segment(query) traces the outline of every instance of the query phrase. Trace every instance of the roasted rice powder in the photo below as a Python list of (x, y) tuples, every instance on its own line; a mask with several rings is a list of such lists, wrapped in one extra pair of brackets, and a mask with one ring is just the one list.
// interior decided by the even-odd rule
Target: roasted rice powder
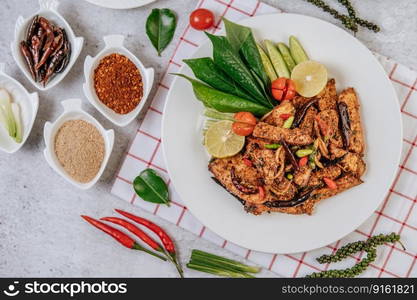
[(58, 129), (54, 142), (54, 148), (56, 156), (59, 162), (68, 175), (78, 182), (83, 183), (87, 183), (94, 179), (101, 167), (103, 160), (104, 160), (105, 150), (104, 138), (95, 126), (83, 120), (71, 120), (66, 122)]
[(103, 58), (97, 67), (94, 72), (94, 87), (99, 100), (105, 105), (114, 111), (119, 114), (127, 114), (136, 108), (143, 96), (143, 84), (141, 75), (138, 69), (132, 61), (124, 55), (113, 53)]

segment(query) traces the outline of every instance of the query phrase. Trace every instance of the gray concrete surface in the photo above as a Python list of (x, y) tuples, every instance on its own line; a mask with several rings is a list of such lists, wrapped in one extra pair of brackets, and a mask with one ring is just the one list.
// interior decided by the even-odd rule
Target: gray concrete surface
[[(67, 77), (56, 87), (47, 92), (40, 92), (40, 107), (32, 133), (21, 151), (13, 155), (0, 154), (0, 277), (30, 276), (143, 277), (176, 277), (175, 268), (144, 255), (120, 248), (116, 243), (86, 225), (80, 218), (80, 214), (102, 216), (110, 214), (113, 207), (129, 208), (128, 204), (111, 195), (110, 190), (114, 173), (120, 164), (122, 155), (137, 125), (136, 122), (125, 128), (116, 128), (116, 143), (110, 162), (99, 183), (89, 191), (83, 192), (71, 186), (49, 168), (41, 153), (44, 147), (42, 134), (45, 121), (55, 119), (61, 112), (60, 100), (71, 97), (84, 97), (82, 91), (83, 74), (82, 70), (84, 58), (87, 54), (94, 54), (102, 44), (101, 36), (112, 33), (121, 33), (127, 36), (127, 46), (140, 56), (145, 65), (155, 67), (157, 79), (161, 75), (174, 48), (172, 43), (161, 57), (157, 57), (144, 32), (144, 23), (151, 9), (155, 7), (169, 7), (179, 14), (179, 22), (176, 35), (180, 34), (188, 21), (188, 16), (197, 1), (191, 0), (161, 0), (145, 7), (123, 11), (100, 8), (81, 0), (61, 0), (60, 10), (77, 35), (84, 36), (86, 41), (80, 57)], [(382, 25), (382, 33), (376, 34), (363, 29), (356, 36), (369, 48), (417, 70), (417, 2), (408, 0), (370, 0), (364, 1), (352, 0), (361, 15)], [(0, 18), (2, 22), (0, 29), (0, 62), (7, 62), (6, 71), (31, 91), (35, 90), (17, 69), (10, 52), (10, 43), (13, 39), (15, 22), (19, 14), (28, 15), (38, 9), (38, 0), (0, 0)], [(168, 223), (144, 212), (143, 215), (155, 220), (164, 227), (177, 241), (182, 262), (188, 261), (191, 248), (198, 248), (235, 258), (240, 258)], [(341, 25), (326, 14), (302, 0), (268, 0), (267, 2), (286, 11), (314, 16)], [(89, 105), (85, 104), (85, 108), (91, 113), (107, 128), (114, 127)], [(186, 277), (208, 276), (207, 275), (186, 270)], [(261, 276), (277, 276), (270, 272), (264, 271)]]

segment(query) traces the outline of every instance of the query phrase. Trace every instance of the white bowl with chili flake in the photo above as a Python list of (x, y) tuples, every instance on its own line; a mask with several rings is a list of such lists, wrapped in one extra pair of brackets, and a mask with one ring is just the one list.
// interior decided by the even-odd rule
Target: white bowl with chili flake
[[(68, 23), (58, 11), (59, 3), (57, 0), (39, 0), (39, 4), (40, 8), (37, 12), (26, 18), (19, 16), (16, 22), (15, 29), (15, 39), (11, 44), (11, 51), (14, 59), (19, 68), (32, 85), (39, 90), (44, 91), (49, 89), (55, 86), (61, 82), (69, 72), (75, 63), (82, 49), (84, 41), (84, 37), (77, 37)], [(71, 51), (68, 64), (62, 72), (57, 74), (44, 86), (40, 83), (35, 81), (32, 77), (24, 58), (19, 48), (20, 41), (24, 40), (29, 24), (36, 15), (43, 17), (65, 30), (69, 42), (71, 46)]]
[[(142, 110), (152, 88), (154, 77), (154, 72), (153, 68), (145, 68), (141, 61), (137, 57), (124, 47), (124, 36), (120, 35), (110, 35), (104, 37), (105, 46), (95, 57), (87, 56), (85, 60), (84, 67), (85, 82), (83, 86), (84, 93), (91, 104), (110, 121), (116, 125), (122, 127), (126, 126), (136, 118)], [(103, 91), (110, 91), (115, 85), (110, 86), (104, 86), (102, 90), (96, 91), (95, 78), (96, 70), (101, 67), (101, 63), (111, 56), (116, 56), (126, 61), (128, 65), (133, 64), (139, 72), (139, 77), (142, 85), (141, 96), (135, 105), (134, 109), (130, 106), (127, 113), (123, 111), (120, 113), (117, 106), (114, 102), (102, 103)], [(108, 71), (114, 74), (117, 71), (109, 69), (98, 73), (102, 77)], [(101, 78), (101, 82), (114, 82), (108, 78)], [(129, 91), (138, 88), (138, 85), (133, 85), (129, 87)], [(115, 101), (120, 101), (121, 97), (114, 97)], [(126, 102), (119, 105), (131, 105)], [(122, 80), (120, 80), (115, 84), (120, 85)], [(113, 92), (116, 96), (120, 90)], [(107, 98), (112, 98), (112, 95)]]
[[(114, 129), (107, 130), (93, 117), (82, 109), (82, 99), (69, 99), (61, 102), (64, 109), (64, 111), (53, 123), (49, 122), (46, 122), (44, 128), (44, 138), (46, 147), (44, 151), (44, 155), (47, 162), (50, 166), (54, 170), (65, 179), (72, 184), (77, 187), (84, 190), (88, 189), (95, 185), (103, 173), (110, 157), (114, 143)], [(88, 182), (82, 183), (75, 180), (68, 174), (58, 160), (55, 150), (55, 138), (58, 132), (64, 123), (71, 120), (81, 120), (87, 122), (95, 127), (101, 135), (104, 141), (104, 156), (100, 168), (93, 179)]]

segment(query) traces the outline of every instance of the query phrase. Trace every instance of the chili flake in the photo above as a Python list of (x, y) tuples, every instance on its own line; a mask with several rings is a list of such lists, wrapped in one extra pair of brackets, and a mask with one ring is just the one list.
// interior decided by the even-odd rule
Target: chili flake
[(105, 105), (114, 111), (119, 114), (127, 114), (136, 108), (143, 96), (143, 85), (142, 78), (138, 69), (132, 61), (124, 55), (113, 53), (103, 58), (97, 67), (94, 72), (94, 87), (99, 100)]

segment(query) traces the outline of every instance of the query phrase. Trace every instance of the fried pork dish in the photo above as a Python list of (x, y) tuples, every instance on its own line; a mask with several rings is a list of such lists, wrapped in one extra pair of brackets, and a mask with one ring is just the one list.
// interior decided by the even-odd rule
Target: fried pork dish
[[(359, 101), (354, 89), (349, 87), (337, 95), (335, 79), (330, 79), (321, 93), (311, 99), (297, 96), (291, 101), (283, 101), (257, 123), (252, 134), (247, 137), (244, 149), (233, 157), (212, 159), (208, 166), (214, 180), (240, 201), (247, 212), (257, 215), (267, 212), (279, 212), (293, 214), (312, 214), (314, 207), (318, 202), (361, 184), (361, 177), (365, 171), (366, 166), (363, 158), (365, 146), (360, 114)], [(293, 114), (294, 120), (290, 128), (284, 128), (285, 117)]]

